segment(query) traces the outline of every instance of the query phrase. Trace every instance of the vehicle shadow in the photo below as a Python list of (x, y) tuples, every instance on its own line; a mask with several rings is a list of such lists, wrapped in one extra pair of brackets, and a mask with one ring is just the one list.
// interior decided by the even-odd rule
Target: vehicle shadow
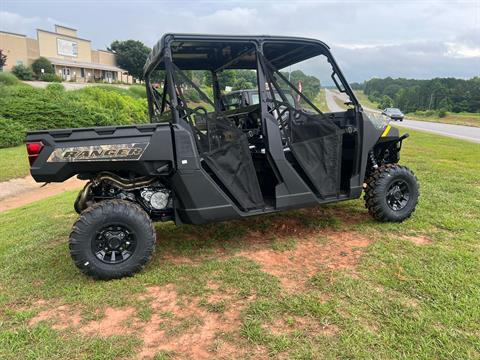
[(368, 213), (361, 207), (349, 204), (334, 205), (295, 210), (218, 223), (203, 225), (188, 225), (176, 226), (172, 223), (159, 223), (156, 228), (157, 238), (157, 256), (174, 261), (184, 261), (201, 257), (233, 253), (240, 250), (270, 248), (276, 245), (294, 240), (297, 241), (312, 235), (321, 236), (336, 232), (345, 231), (354, 224), (369, 221)]

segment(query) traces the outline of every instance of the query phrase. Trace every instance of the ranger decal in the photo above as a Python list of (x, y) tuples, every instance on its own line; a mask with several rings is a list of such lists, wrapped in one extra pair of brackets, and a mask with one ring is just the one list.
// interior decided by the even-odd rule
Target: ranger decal
[(138, 160), (144, 152), (148, 145), (148, 143), (131, 143), (129, 144), (112, 144), (104, 145), (82, 146), (71, 147), (55, 148), (46, 162), (67, 162), (90, 161), (115, 161)]

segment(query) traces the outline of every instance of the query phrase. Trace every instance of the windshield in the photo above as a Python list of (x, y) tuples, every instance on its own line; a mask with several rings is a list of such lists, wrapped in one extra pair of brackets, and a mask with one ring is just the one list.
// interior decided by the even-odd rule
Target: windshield
[(401, 111), (399, 109), (395, 108), (387, 108), (387, 112), (393, 114), (401, 114)]

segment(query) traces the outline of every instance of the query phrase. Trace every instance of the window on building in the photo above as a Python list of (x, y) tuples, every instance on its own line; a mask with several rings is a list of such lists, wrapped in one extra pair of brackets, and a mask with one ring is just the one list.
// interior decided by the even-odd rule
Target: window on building
[(84, 78), (85, 76), (85, 69), (83, 68), (80, 69), (80, 74), (81, 78)]
[(21, 60), (17, 60), (16, 63), (16, 65), (24, 65), (23, 61)]

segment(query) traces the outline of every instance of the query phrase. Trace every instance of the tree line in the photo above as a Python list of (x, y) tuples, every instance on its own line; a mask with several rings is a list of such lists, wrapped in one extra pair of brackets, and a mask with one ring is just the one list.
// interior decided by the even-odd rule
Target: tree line
[(476, 77), (466, 80), (454, 78), (436, 78), (429, 80), (422, 80), (399, 78), (395, 79), (388, 77), (383, 79), (377, 78), (366, 81), (362, 84), (355, 83), (351, 85), (354, 89), (363, 90), (370, 100), (380, 103), (379, 108), (392, 107), (397, 107), (406, 112), (412, 112), (420, 110), (434, 110), (442, 112), (450, 111), (453, 112), (480, 112), (480, 77)]
[[(132, 75), (137, 78), (143, 80), (143, 67), (151, 50), (148, 46), (139, 41), (134, 40), (118, 41), (113, 41), (108, 49), (116, 54), (118, 66), (126, 70)], [(257, 88), (257, 79), (256, 72), (251, 70), (225, 70), (218, 74), (219, 85), (222, 90), (226, 87), (230, 87), (234, 90), (248, 89)], [(309, 98), (313, 100), (320, 90), (320, 80), (314, 76), (308, 75), (299, 70), (295, 70), (290, 73), (286, 72), (281, 73), (296, 87), (299, 81), (302, 83), (302, 92)], [(211, 87), (212, 83), (211, 73), (208, 71), (185, 71), (187, 77), (199, 86)], [(151, 79), (157, 82), (161, 82), (165, 75), (164, 71), (157, 71), (152, 74)]]

